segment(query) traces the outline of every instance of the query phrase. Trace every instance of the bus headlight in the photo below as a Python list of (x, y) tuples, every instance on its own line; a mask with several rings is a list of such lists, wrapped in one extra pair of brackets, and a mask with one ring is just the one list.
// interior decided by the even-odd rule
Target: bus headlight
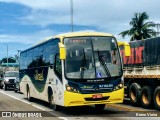
[(75, 88), (71, 86), (70, 87), (67, 83), (66, 88), (66, 90), (70, 92), (74, 92), (78, 93), (79, 91)]
[(118, 90), (122, 88), (123, 88), (123, 83), (118, 84), (117, 86), (115, 86), (113, 90)]
[(69, 86), (67, 86), (66, 89), (67, 91), (71, 91), (73, 88)]
[(121, 83), (118, 85), (121, 89), (123, 86), (123, 84)]

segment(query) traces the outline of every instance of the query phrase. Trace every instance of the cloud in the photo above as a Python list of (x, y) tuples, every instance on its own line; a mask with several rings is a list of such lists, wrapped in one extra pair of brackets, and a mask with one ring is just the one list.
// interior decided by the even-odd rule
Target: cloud
[[(26, 10), (21, 10), (21, 8), (16, 8), (21, 11), (21, 14), (17, 14), (19, 12), (15, 12), (16, 14), (12, 14), (12, 10), (9, 14), (6, 11), (5, 15), (10, 14), (10, 23), (6, 17), (5, 19), (6, 25), (10, 25), (0, 29), (1, 34), (0, 35), (0, 43), (4, 44), (8, 44), (10, 49), (10, 53), (15, 52), (11, 55), (15, 54), (17, 49), (21, 49), (21, 50), (25, 49), (41, 40), (46, 39), (44, 38), (60, 33), (58, 32), (67, 31), (65, 26), (64, 28), (63, 25), (67, 26), (70, 25), (70, 0), (0, 0), (0, 3), (3, 2), (10, 4), (11, 7), (13, 2), (15, 3), (26, 7), (30, 9)], [(112, 33), (116, 37), (118, 41), (128, 41), (130, 37), (123, 38), (120, 36), (118, 36), (119, 33), (130, 28), (129, 23), (135, 12), (147, 12), (150, 17), (150, 21), (154, 21), (156, 23), (160, 23), (159, 8), (160, 1), (158, 0), (100, 0), (72, 0), (73, 2), (74, 25), (83, 26), (87, 26), (86, 29), (92, 29), (98, 31)], [(8, 29), (12, 27), (12, 28), (16, 27), (15, 28), (14, 32), (9, 32)], [(5, 45), (1, 52), (4, 52), (3, 56), (5, 55), (6, 51)], [(32, 33), (26, 33), (29, 31), (37, 31)], [(35, 27), (35, 24), (37, 28), (33, 30), (32, 27)], [(16, 16), (15, 21), (12, 17)], [(42, 28), (44, 30), (38, 30)], [(7, 4), (6, 7), (7, 9)]]
[[(73, 0), (74, 16), (74, 24), (76, 25), (93, 26), (99, 31), (108, 32), (118, 35), (120, 32), (129, 28), (129, 22), (133, 16), (134, 12), (142, 12), (146, 11), (149, 15), (152, 21), (157, 20), (155, 21), (160, 21), (160, 17), (158, 12), (156, 11), (159, 11), (159, 7), (160, 1), (158, 0), (148, 0), (150, 1), (142, 0), (114, 0), (110, 1), (106, 0), (84, 0), (86, 1), (78, 0)], [(53, 24), (70, 24), (70, 0), (0, 0), (0, 1), (7, 2), (11, 3), (10, 2), (24, 5), (30, 8), (31, 8), (31, 12), (18, 19), (21, 20), (21, 24), (40, 25), (38, 26), (46, 27)]]
[(54, 33), (57, 33), (51, 30), (42, 30), (31, 34), (18, 34), (20, 35), (16, 34), (18, 35), (6, 34), (0, 34), (0, 43), (10, 43), (14, 42), (26, 44), (34, 44), (39, 41), (48, 37), (53, 36), (54, 36)]
[(66, 8), (67, 10), (70, 4), (70, 0), (0, 0), (0, 2), (11, 3), (15, 3), (23, 5), (33, 9), (40, 10), (56, 11), (58, 12), (60, 9), (60, 13), (62, 11), (66, 11)]
[(45, 30), (38, 31), (30, 34), (0, 34), (0, 47), (2, 48), (0, 54), (0, 59), (2, 56), (6, 56), (6, 45), (8, 45), (8, 48), (9, 56), (15, 56), (13, 55), (17, 54), (17, 50), (23, 50), (27, 49), (32, 46), (39, 42), (40, 41), (45, 39), (51, 36), (53, 36), (58, 33), (54, 31), (49, 29), (45, 29)]
[(53, 11), (39, 10), (32, 10), (31, 14), (28, 15), (20, 18), (19, 20), (21, 20), (23, 24), (26, 24), (39, 25), (43, 27), (44, 27), (54, 24), (62, 24), (60, 25), (66, 24), (70, 24), (70, 17), (68, 15), (64, 14), (57, 14), (57, 13)]

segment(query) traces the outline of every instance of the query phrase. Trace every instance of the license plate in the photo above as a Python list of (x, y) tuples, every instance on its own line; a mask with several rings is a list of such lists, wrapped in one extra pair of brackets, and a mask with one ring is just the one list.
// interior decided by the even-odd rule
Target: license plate
[(102, 94), (94, 94), (96, 95), (92, 95), (92, 97), (93, 99), (98, 98), (103, 98)]

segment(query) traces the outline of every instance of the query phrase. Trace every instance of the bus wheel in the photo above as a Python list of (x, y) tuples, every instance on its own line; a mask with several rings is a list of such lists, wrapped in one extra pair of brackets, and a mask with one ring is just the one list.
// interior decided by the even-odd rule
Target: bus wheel
[(14, 88), (14, 92), (17, 93), (18, 91), (16, 87), (16, 85)]
[(150, 108), (152, 103), (152, 88), (148, 86), (144, 86), (142, 89), (141, 94), (141, 102), (142, 106), (146, 108)]
[(96, 104), (95, 107), (96, 110), (99, 111), (99, 112), (104, 110), (105, 106), (105, 104)]
[(160, 86), (159, 86), (155, 89), (154, 93), (154, 97), (153, 97), (155, 108), (158, 110), (160, 110)]
[(32, 101), (32, 97), (30, 95), (30, 90), (28, 86), (27, 88), (27, 97), (28, 101), (32, 102), (30, 101)]
[(17, 93), (17, 90), (14, 90), (15, 93)]
[(51, 96), (50, 94), (49, 101), (50, 109), (51, 107), (54, 111), (58, 111), (59, 110), (59, 106), (55, 104), (55, 102), (53, 94)]
[(130, 86), (129, 91), (129, 95), (130, 101), (132, 104), (133, 105), (138, 105), (139, 103), (139, 101), (141, 93), (141, 86), (137, 83), (132, 83)]
[(3, 90), (6, 91), (7, 89), (7, 85), (4, 84), (3, 86)]

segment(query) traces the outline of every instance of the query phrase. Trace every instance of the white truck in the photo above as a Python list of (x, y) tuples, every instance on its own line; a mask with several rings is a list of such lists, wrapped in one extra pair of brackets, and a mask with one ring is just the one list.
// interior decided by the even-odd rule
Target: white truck
[(9, 88), (7, 87), (14, 88), (15, 86), (15, 79), (19, 76), (19, 72), (17, 71), (8, 71), (4, 72), (2, 84), (3, 85), (3, 89), (6, 90)]

